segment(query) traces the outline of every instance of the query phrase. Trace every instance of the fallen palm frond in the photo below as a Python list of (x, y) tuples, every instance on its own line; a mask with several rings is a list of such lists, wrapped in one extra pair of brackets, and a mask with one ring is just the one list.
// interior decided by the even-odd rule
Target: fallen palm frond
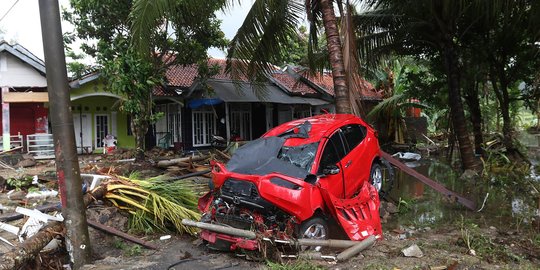
[(174, 186), (161, 186), (161, 183), (152, 183), (147, 181), (135, 180), (130, 180), (126, 178), (119, 178), (119, 180), (111, 181), (107, 186), (107, 191), (105, 198), (121, 209), (126, 210), (131, 214), (130, 223), (130, 228), (136, 231), (146, 232), (159, 231), (164, 231), (173, 226), (180, 233), (186, 232), (190, 234), (196, 234), (196, 229), (184, 226), (181, 222), (184, 218), (194, 219), (199, 220), (200, 214), (194, 210), (197, 202), (195, 195), (192, 191), (180, 185)]
[(120, 177), (120, 179), (132, 182), (133, 183), (148, 191), (153, 192), (171, 201), (184, 206), (192, 210), (197, 210), (197, 198), (209, 191), (208, 184), (196, 183), (189, 181), (169, 181), (169, 178), (156, 177), (145, 180), (138, 180), (138, 174), (133, 174), (128, 177), (130, 178)]

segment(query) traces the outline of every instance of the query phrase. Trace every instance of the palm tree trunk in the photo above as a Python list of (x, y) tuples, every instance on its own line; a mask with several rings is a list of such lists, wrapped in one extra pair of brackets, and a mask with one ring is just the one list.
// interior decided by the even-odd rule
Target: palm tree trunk
[(329, 62), (331, 65), (334, 84), (335, 99), (336, 113), (352, 113), (349, 97), (348, 87), (345, 72), (341, 43), (335, 15), (331, 0), (320, 0), (321, 8), (323, 14), (322, 18), (325, 30), (327, 41), (327, 47), (329, 54)]
[(483, 145), (482, 122), (482, 116), (480, 106), (480, 101), (478, 97), (478, 82), (472, 82), (467, 88), (466, 101), (469, 108), (470, 114), (470, 118), (472, 125), (473, 129), (475, 150), (476, 154), (480, 154), (483, 155), (483, 150), (482, 145)]
[(451, 112), (453, 126), (458, 142), (463, 169), (477, 169), (479, 165), (474, 155), (474, 151), (471, 142), (467, 128), (464, 111), (461, 98), (460, 84), (458, 62), (457, 56), (453, 47), (452, 40), (443, 45), (444, 63), (447, 74), (449, 93), (449, 105)]

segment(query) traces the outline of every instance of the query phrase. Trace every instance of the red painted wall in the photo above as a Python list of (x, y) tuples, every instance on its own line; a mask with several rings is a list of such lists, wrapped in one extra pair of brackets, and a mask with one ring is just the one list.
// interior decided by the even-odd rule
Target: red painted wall
[[(10, 103), (10, 131), (11, 135), (16, 135), (20, 133), (21, 135), (25, 135), (37, 133), (48, 133), (48, 109), (44, 107), (42, 103)], [(0, 116), (0, 127), (2, 122), (2, 118)]]

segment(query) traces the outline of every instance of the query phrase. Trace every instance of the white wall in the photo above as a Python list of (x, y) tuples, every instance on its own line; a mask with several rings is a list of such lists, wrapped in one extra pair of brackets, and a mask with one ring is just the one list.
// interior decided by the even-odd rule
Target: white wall
[(28, 64), (27, 64), (10, 54), (3, 51), (0, 55), (0, 86), (19, 87), (47, 87), (46, 77), (41, 74), (36, 70)]

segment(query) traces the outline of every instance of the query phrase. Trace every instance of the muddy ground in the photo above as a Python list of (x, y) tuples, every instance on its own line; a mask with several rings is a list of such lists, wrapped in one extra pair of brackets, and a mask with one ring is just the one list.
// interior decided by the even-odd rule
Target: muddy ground
[[(278, 265), (263, 261), (252, 261), (232, 253), (217, 252), (210, 250), (194, 237), (171, 234), (171, 238), (164, 240), (158, 239), (166, 234), (149, 235), (140, 237), (159, 246), (159, 250), (149, 250), (121, 239), (90, 229), (95, 262), (82, 269), (268, 269), (311, 269), (315, 268), (330, 269), (540, 269), (540, 223), (537, 217), (525, 220), (505, 219), (493, 212), (471, 212), (462, 207), (448, 203), (447, 207), (452, 209), (455, 216), (428, 226), (405, 220), (399, 217), (416, 214), (410, 212), (406, 213), (389, 213), (383, 226), (384, 239), (377, 242), (374, 246), (347, 262), (319, 261), (303, 261), (299, 264), (297, 260), (284, 260)], [(150, 164), (140, 165), (128, 163), (114, 164), (106, 157), (90, 155), (81, 157), (81, 171), (86, 173), (106, 170), (124, 174), (134, 171), (143, 172), (143, 175), (154, 176), (165, 172), (156, 169)], [(127, 218), (117, 210), (106, 205), (95, 205), (87, 212), (90, 218), (120, 229), (126, 229)], [(38, 161), (35, 166), (15, 171), (7, 169), (0, 170), (0, 174), (5, 178), (20, 175), (54, 175), (54, 161)], [(422, 252), (421, 257), (405, 257), (401, 250), (416, 244)], [(65, 254), (54, 253), (50, 261), (41, 265), (62, 265), (65, 261)], [(7, 208), (15, 206), (10, 204), (3, 192), (0, 196), (0, 202)], [(323, 253), (334, 256), (339, 250), (322, 249)], [(0, 242), (0, 254), (8, 251), (10, 247)], [(0, 232), (0, 236), (11, 240), (15, 240), (5, 232)], [(26, 202), (29, 208), (36, 206), (39, 202)], [(46, 262), (48, 257), (44, 254), (41, 258)], [(27, 269), (35, 269), (34, 264)], [(11, 223), (18, 226), (22, 224)]]

